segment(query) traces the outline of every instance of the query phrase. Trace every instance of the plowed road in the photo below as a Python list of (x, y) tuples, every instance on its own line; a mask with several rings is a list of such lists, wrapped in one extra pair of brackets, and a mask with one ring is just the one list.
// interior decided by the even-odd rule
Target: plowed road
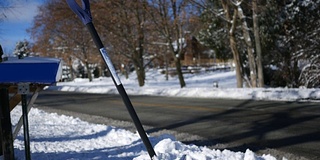
[[(242, 150), (248, 148), (254, 151), (270, 148), (293, 154), (311, 159), (320, 159), (320, 103), (277, 102), (265, 101), (235, 100), (208, 99), (190, 98), (179, 98), (144, 96), (129, 96), (134, 107), (143, 125), (153, 126), (146, 132), (151, 133), (163, 129), (179, 131), (201, 136), (206, 138), (206, 140), (193, 141), (188, 143), (211, 146), (217, 143), (226, 144), (227, 148), (231, 150)], [(44, 106), (64, 110), (106, 117), (118, 120), (132, 121), (119, 95), (88, 94), (51, 91), (41, 91), (35, 103), (38, 106)]]

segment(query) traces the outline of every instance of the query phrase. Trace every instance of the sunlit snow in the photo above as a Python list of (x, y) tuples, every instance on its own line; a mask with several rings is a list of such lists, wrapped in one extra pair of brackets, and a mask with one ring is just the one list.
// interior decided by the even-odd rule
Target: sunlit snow
[[(31, 155), (32, 159), (39, 159), (43, 160), (56, 159), (88, 160), (95, 159), (127, 159), (142, 160), (150, 158), (138, 134), (116, 127), (90, 123), (80, 120), (79, 118), (49, 113), (33, 108), (29, 114), (30, 143)], [(240, 89), (236, 88), (235, 71), (227, 71), (205, 72), (198, 74), (186, 74), (185, 79), (187, 87), (180, 89), (178, 78), (170, 76), (168, 81), (165, 80), (165, 76), (157, 70), (148, 70), (145, 87), (139, 87), (134, 74), (131, 74), (127, 80), (122, 75), (120, 78), (129, 95), (137, 94), (142, 95), (170, 96), (191, 97), (222, 98), (269, 100), (294, 101), (299, 100), (312, 100), (317, 101), (320, 97), (320, 93), (319, 89), (309, 89), (301, 88), (297, 89), (281, 88), (274, 88)], [(149, 137), (152, 144), (157, 155), (154, 159), (163, 160), (221, 160), (229, 159), (236, 160), (275, 160), (276, 158), (271, 155), (265, 155), (259, 156), (252, 152), (249, 147), (245, 152), (235, 152), (227, 150), (220, 150), (210, 149), (206, 147), (184, 144), (178, 141), (171, 135), (165, 134), (155, 137)], [(112, 81), (111, 78), (99, 78), (89, 83), (87, 79), (77, 79), (72, 82), (62, 82), (46, 89), (53, 90), (110, 94), (118, 94)], [(14, 142), (15, 154), (16, 159), (20, 160), (24, 159), (24, 147), (23, 134), (21, 130)], [(11, 113), (13, 126), (17, 123), (18, 119), (21, 115), (21, 106), (17, 106)], [(215, 87), (213, 83), (219, 83)]]

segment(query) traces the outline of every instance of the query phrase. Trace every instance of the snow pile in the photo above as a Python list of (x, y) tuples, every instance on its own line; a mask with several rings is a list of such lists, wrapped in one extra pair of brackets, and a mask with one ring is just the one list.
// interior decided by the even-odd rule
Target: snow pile
[[(155, 160), (205, 160), (209, 159), (212, 160), (265, 160), (275, 160), (275, 158), (269, 155), (256, 156), (253, 152), (248, 149), (247, 149), (245, 153), (239, 152), (234, 152), (227, 150), (219, 151), (221, 150), (212, 150), (205, 147), (200, 147), (192, 145), (186, 145), (180, 142), (174, 141), (171, 139), (164, 139), (159, 142), (154, 148), (157, 153), (157, 158), (156, 156)], [(146, 155), (142, 155), (133, 159), (135, 160), (139, 160), (143, 159), (147, 160), (150, 158)]]
[[(38, 109), (33, 108), (29, 113), (30, 139), (31, 158), (44, 160), (55, 159), (63, 160), (68, 159), (78, 160), (107, 159), (113, 160), (118, 159), (150, 160), (150, 158), (138, 134), (130, 132), (126, 130), (110, 126), (88, 123), (75, 118), (54, 113), (47, 113)], [(208, 160), (226, 160), (275, 160), (274, 156), (268, 155), (257, 156), (247, 148), (246, 153), (238, 152), (234, 152), (227, 150), (213, 150), (206, 147), (200, 147), (193, 145), (187, 145), (175, 140), (175, 138), (169, 135), (162, 135), (158, 137), (149, 137), (157, 156), (153, 159), (158, 160)], [(24, 160), (24, 148), (23, 133), (21, 130), (14, 142), (15, 156), (17, 160)], [(12, 119), (12, 123), (16, 124), (21, 113), (21, 106), (17, 106), (11, 113)]]
[[(181, 89), (177, 77), (169, 77), (168, 81), (165, 80), (165, 74), (159, 74), (159, 70), (151, 70), (146, 73), (146, 81), (145, 86), (139, 87), (134, 73), (130, 75), (128, 80), (123, 76), (119, 76), (128, 94), (135, 95), (147, 95), (168, 96), (191, 97), (214, 98), (242, 99), (265, 100), (295, 101), (309, 101), (311, 100), (316, 101), (320, 100), (320, 89), (292, 88), (236, 88), (236, 79), (234, 71), (224, 72), (226, 71), (205, 72), (197, 74), (188, 74), (184, 75), (187, 86)], [(57, 86), (52, 86), (48, 89), (56, 90), (78, 92), (96, 93), (119, 94), (110, 78), (106, 77), (104, 78), (94, 79), (93, 82), (89, 82), (88, 79), (76, 79), (72, 82), (68, 82), (58, 83)], [(215, 82), (219, 87), (214, 86)]]

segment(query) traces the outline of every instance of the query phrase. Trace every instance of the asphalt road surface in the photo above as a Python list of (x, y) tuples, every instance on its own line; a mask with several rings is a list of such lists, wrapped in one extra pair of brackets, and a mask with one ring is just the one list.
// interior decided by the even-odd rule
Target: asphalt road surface
[[(298, 102), (285, 102), (263, 101), (215, 99), (187, 98), (164, 97), (144, 96), (129, 96), (134, 107), (143, 125), (153, 126), (145, 131), (150, 134), (164, 129), (196, 135), (206, 138), (197, 140), (183, 141), (183, 143), (210, 146), (217, 148), (224, 148), (235, 151), (244, 151), (248, 148), (255, 152), (269, 149), (294, 155), (288, 159), (313, 159), (315, 160), (320, 159), (320, 103)], [(67, 92), (49, 91), (41, 91), (35, 103), (39, 108), (44, 106), (56, 109), (81, 113), (97, 116), (107, 117), (112, 119), (124, 121), (132, 121), (119, 95), (91, 94)]]

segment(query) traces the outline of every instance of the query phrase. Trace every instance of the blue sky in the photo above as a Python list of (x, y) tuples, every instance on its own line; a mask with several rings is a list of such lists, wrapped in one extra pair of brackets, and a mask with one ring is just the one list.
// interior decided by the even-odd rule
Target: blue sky
[(0, 22), (0, 45), (1, 43), (3, 49), (6, 54), (11, 54), (15, 46), (16, 42), (21, 41), (25, 39), (30, 41), (30, 36), (26, 31), (26, 29), (31, 27), (33, 19), (33, 17), (37, 14), (37, 10), (38, 6), (42, 4), (46, 0), (5, 0), (5, 3), (9, 4), (12, 7), (9, 9), (0, 8), (0, 14), (4, 13), (6, 17), (4, 21)]

